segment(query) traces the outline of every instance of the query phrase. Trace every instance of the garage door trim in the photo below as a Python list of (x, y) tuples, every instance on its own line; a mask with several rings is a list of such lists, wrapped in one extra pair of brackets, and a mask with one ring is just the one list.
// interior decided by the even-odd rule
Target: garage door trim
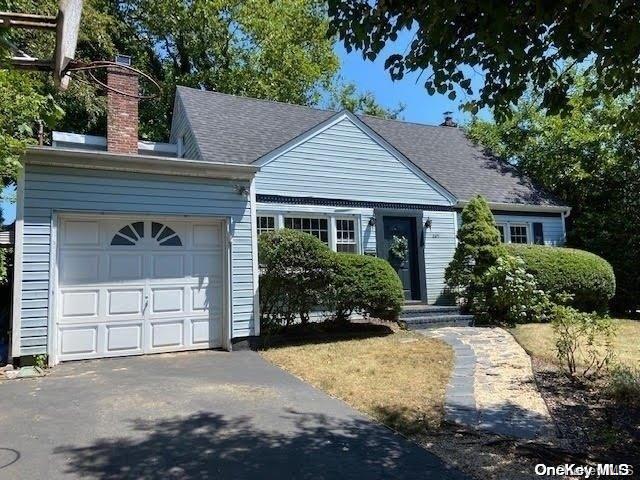
[(58, 331), (56, 323), (59, 304), (57, 300), (58, 294), (59, 270), (58, 266), (59, 252), (59, 235), (61, 222), (69, 217), (76, 218), (89, 218), (95, 220), (98, 216), (102, 219), (116, 219), (136, 217), (147, 219), (155, 218), (171, 221), (183, 221), (187, 220), (198, 221), (210, 221), (221, 222), (222, 226), (221, 244), (222, 256), (222, 285), (221, 340), (223, 349), (231, 350), (232, 288), (232, 240), (229, 217), (219, 216), (189, 215), (167, 215), (152, 213), (124, 212), (103, 212), (57, 211), (53, 210), (51, 218), (49, 274), (49, 289), (47, 329), (48, 337), (47, 343), (48, 359), (49, 366), (53, 366), (59, 363), (58, 353)]

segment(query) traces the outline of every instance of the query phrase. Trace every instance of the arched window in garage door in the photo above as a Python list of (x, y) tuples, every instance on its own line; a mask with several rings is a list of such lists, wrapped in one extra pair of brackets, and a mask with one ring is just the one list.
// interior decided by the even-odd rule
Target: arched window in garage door
[[(138, 221), (126, 225), (119, 230), (114, 236), (110, 244), (113, 246), (135, 246), (145, 235), (145, 225), (143, 221)], [(171, 228), (163, 223), (151, 222), (151, 238), (155, 239), (160, 246), (183, 246), (182, 241), (176, 232)]]
[(138, 221), (124, 226), (115, 234), (111, 242), (111, 246), (133, 246), (142, 238), (144, 238), (144, 222)]

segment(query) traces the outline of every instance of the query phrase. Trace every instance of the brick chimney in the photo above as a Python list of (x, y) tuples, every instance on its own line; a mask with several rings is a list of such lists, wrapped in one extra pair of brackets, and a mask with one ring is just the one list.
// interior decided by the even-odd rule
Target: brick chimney
[[(138, 102), (139, 86), (138, 75), (131, 71), (113, 66), (107, 70), (107, 85), (111, 88), (107, 89), (107, 152), (133, 154), (138, 154), (138, 126), (139, 122), (138, 111)], [(131, 58), (123, 55), (117, 55), (114, 63), (131, 66)]]

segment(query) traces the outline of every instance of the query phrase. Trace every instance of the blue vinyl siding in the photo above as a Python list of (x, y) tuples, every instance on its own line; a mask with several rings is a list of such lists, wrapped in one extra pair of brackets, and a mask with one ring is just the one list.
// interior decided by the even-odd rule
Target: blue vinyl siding
[(171, 143), (177, 144), (179, 139), (182, 139), (183, 143), (183, 157), (189, 159), (201, 159), (200, 152), (194, 135), (190, 126), (179, 94), (176, 94), (171, 130), (170, 139)]
[(543, 228), (544, 244), (552, 246), (559, 246), (565, 244), (565, 236), (563, 226), (563, 219), (559, 214), (555, 216), (545, 216), (519, 215), (516, 213), (512, 215), (494, 215), (496, 223), (516, 223), (527, 224), (529, 227), (529, 234), (532, 239), (533, 233), (533, 228), (532, 223), (543, 223)]
[(27, 165), (25, 173), (22, 301), (21, 320), (21, 355), (46, 353), (49, 279), (49, 258), (51, 246), (51, 221), (53, 211), (132, 213), (168, 215), (195, 215), (231, 218), (232, 245), (232, 309), (233, 313), (232, 336), (237, 337), (253, 334), (253, 284), (250, 201), (236, 193), (235, 187), (242, 182), (142, 174), (137, 174), (35, 166)]
[(437, 303), (446, 302), (448, 299), (444, 296), (445, 288), (444, 274), (446, 268), (452, 259), (456, 248), (456, 216), (455, 212), (424, 212), (423, 217), (423, 225), (425, 220), (430, 217), (432, 224), (431, 229), (424, 229), (424, 248), (427, 298), (428, 303)]
[(389, 153), (350, 120), (343, 119), (300, 144), (263, 166), (256, 176), (256, 190), (258, 194), (265, 194), (358, 200), (385, 202), (442, 205), (450, 205), (450, 201), (435, 188)]

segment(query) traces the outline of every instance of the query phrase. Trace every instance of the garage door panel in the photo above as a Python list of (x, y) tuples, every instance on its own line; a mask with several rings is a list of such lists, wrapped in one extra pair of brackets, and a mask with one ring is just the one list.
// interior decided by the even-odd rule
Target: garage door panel
[[(223, 242), (221, 222), (213, 222), (127, 216), (122, 218), (84, 219), (82, 215), (69, 219), (65, 214), (59, 227), (58, 256), (59, 286), (56, 313), (59, 360), (66, 360), (207, 348), (221, 345)], [(113, 242), (117, 236), (126, 237), (127, 242)]]
[(88, 291), (62, 291), (61, 294), (62, 299), (61, 312), (62, 318), (73, 317), (94, 317), (98, 315), (99, 297), (99, 290), (90, 290)]
[(169, 255), (165, 255), (155, 254), (153, 257), (153, 263), (152, 278), (183, 278), (186, 274), (184, 266), (184, 256), (175, 254)]
[(201, 346), (210, 345), (218, 345), (220, 341), (219, 335), (217, 334), (217, 330), (211, 329), (210, 326), (212, 322), (209, 318), (203, 318), (201, 319), (193, 319), (190, 321), (191, 325), (191, 336), (192, 344)]
[(219, 224), (197, 224), (192, 226), (192, 238), (193, 246), (197, 248), (221, 248), (221, 228)]
[(212, 295), (212, 288), (192, 287), (191, 291), (192, 299), (192, 311), (197, 312), (202, 312), (207, 310), (213, 302)]
[(139, 288), (125, 289), (111, 289), (107, 291), (108, 302), (107, 303), (108, 307), (107, 310), (109, 315), (142, 315), (143, 311), (143, 305), (144, 287), (137, 287)]
[(152, 314), (159, 313), (179, 313), (184, 311), (184, 303), (183, 299), (184, 295), (184, 290), (181, 288), (151, 288), (152, 293), (151, 297), (152, 299), (151, 312)]
[(151, 334), (151, 343), (150, 347), (154, 349), (172, 347), (179, 348), (185, 346), (184, 335), (184, 329), (183, 320), (172, 320), (174, 321), (158, 322), (153, 322), (150, 324)]
[(110, 253), (108, 259), (108, 280), (112, 281), (125, 280), (139, 280), (143, 278), (143, 254)]
[(93, 246), (98, 247), (100, 243), (100, 225), (97, 221), (77, 220), (68, 220), (62, 222), (62, 226), (61, 230), (62, 234), (62, 239), (65, 245), (74, 246)]
[(94, 325), (92, 326), (85, 326), (61, 328), (59, 332), (59, 341), (60, 345), (59, 350), (62, 355), (92, 355), (97, 353), (98, 326)]
[(109, 352), (122, 352), (126, 350), (136, 353), (142, 351), (142, 338), (143, 324), (142, 322), (134, 324), (110, 325), (106, 326), (107, 334), (106, 350)]
[(60, 275), (61, 283), (66, 286), (79, 285), (90, 283), (97, 283), (99, 280), (99, 255), (96, 253), (62, 253), (60, 260)]
[(210, 251), (206, 253), (197, 253), (192, 256), (193, 265), (192, 274), (193, 277), (207, 277), (215, 275), (219, 273), (219, 265), (216, 264), (215, 259), (220, 257), (219, 255), (213, 256)]

